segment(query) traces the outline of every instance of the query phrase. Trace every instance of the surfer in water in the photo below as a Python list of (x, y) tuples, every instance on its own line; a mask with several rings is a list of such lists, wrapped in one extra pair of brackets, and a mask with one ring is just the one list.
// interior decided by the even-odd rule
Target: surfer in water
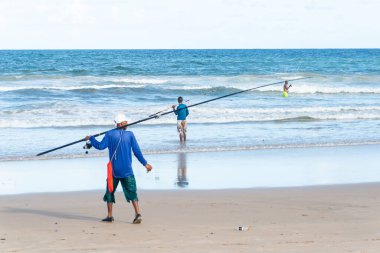
[(172, 107), (174, 112), (177, 116), (177, 129), (179, 134), (180, 142), (184, 142), (186, 141), (186, 137), (187, 123), (186, 119), (189, 114), (189, 112), (186, 105), (184, 104), (183, 103), (183, 99), (180, 95), (180, 97), (178, 97), (178, 101), (179, 105), (177, 106), (173, 105)]
[(107, 132), (101, 142), (96, 140), (94, 136), (86, 136), (85, 140), (90, 140), (93, 147), (99, 150), (102, 150), (108, 147), (110, 161), (112, 162), (113, 190), (111, 193), (107, 184), (107, 189), (103, 199), (107, 204), (108, 213), (107, 217), (102, 220), (104, 222), (113, 222), (114, 220), (112, 212), (112, 207), (115, 202), (115, 198), (114, 194), (119, 182), (121, 183), (126, 200), (129, 202), (131, 201), (135, 212), (135, 217), (132, 224), (138, 224), (142, 222), (142, 217), (140, 213), (135, 179), (132, 167), (132, 151), (140, 163), (145, 167), (147, 172), (152, 171), (152, 166), (145, 160), (134, 135), (132, 131), (126, 131), (126, 127), (120, 128), (128, 124), (127, 120), (124, 114), (118, 114), (114, 121), (118, 129), (114, 129)]
[(291, 86), (292, 88), (292, 85), (288, 85), (288, 81), (285, 81), (283, 88), (283, 97), (288, 97), (289, 89)]

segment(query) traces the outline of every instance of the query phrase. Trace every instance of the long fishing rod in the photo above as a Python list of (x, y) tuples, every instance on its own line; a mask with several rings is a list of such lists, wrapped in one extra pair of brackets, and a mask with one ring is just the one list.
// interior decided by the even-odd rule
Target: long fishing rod
[[(298, 78), (289, 80), (285, 80), (272, 83), (259, 86), (244, 90), (236, 92), (222, 96), (207, 100), (197, 103), (190, 105), (186, 107), (171, 111), (160, 114), (157, 113), (149, 116), (149, 117), (130, 123), (129, 124), (118, 127), (93, 135), (91, 136), (96, 137), (97, 137), (106, 133), (112, 130), (119, 129), (134, 125), (153, 119), (182, 110), (200, 105), (224, 98), (232, 96), (243, 93), (261, 88), (270, 86), (282, 83), (285, 81), (295, 81), (299, 80), (308, 79), (312, 77), (301, 77), (303, 78)], [(60, 149), (76, 144), (87, 140), (83, 137), (82, 139), (63, 145), (37, 154), (36, 156), (40, 156)]]

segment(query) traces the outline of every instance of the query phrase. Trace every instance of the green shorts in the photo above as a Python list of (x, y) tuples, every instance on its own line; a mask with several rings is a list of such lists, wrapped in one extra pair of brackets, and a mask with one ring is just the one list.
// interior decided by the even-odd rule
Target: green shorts
[(113, 178), (114, 189), (113, 193), (108, 191), (108, 185), (106, 188), (106, 192), (103, 198), (104, 201), (108, 203), (115, 203), (115, 198), (114, 194), (117, 188), (119, 181), (120, 181), (122, 186), (125, 197), (128, 202), (133, 201), (138, 201), (136, 183), (135, 178), (134, 176), (130, 176), (126, 178)]

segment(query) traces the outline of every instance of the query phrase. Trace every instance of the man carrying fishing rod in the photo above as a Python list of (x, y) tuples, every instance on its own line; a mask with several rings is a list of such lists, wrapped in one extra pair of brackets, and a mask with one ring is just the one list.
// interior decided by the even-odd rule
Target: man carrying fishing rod
[(125, 130), (128, 123), (125, 115), (119, 113), (114, 120), (117, 128), (107, 132), (101, 142), (97, 141), (94, 136), (86, 136), (85, 139), (90, 141), (93, 147), (99, 150), (102, 150), (108, 147), (109, 153), (109, 168), (111, 168), (111, 172), (107, 181), (107, 189), (103, 199), (107, 203), (108, 215), (101, 221), (108, 222), (113, 222), (114, 220), (112, 212), (113, 203), (115, 203), (115, 198), (114, 194), (120, 180), (125, 197), (128, 202), (132, 201), (132, 203), (135, 213), (135, 217), (132, 224), (137, 224), (141, 223), (142, 219), (139, 208), (138, 201), (136, 183), (132, 167), (132, 151), (141, 164), (146, 168), (147, 172), (152, 171), (152, 166), (147, 162), (143, 156), (133, 132)]
[(176, 107), (175, 105), (172, 106), (173, 110), (173, 111), (177, 117), (177, 130), (179, 134), (180, 142), (184, 142), (186, 141), (186, 137), (187, 123), (186, 119), (189, 114), (189, 112), (187, 107), (184, 103), (183, 105), (183, 99), (180, 95), (180, 97), (178, 97), (178, 104), (180, 104)]

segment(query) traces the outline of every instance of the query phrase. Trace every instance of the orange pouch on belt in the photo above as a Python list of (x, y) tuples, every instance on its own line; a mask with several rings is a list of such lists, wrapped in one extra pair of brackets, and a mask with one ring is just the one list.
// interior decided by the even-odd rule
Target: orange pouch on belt
[(116, 156), (116, 152), (119, 146), (122, 139), (122, 136), (121, 136), (117, 146), (112, 156), (107, 165), (107, 182), (108, 192), (112, 193), (114, 191), (113, 180), (113, 171), (112, 162)]
[(107, 184), (108, 190), (111, 194), (112, 193), (114, 189), (113, 182), (113, 174), (112, 161), (109, 161), (107, 165)]

